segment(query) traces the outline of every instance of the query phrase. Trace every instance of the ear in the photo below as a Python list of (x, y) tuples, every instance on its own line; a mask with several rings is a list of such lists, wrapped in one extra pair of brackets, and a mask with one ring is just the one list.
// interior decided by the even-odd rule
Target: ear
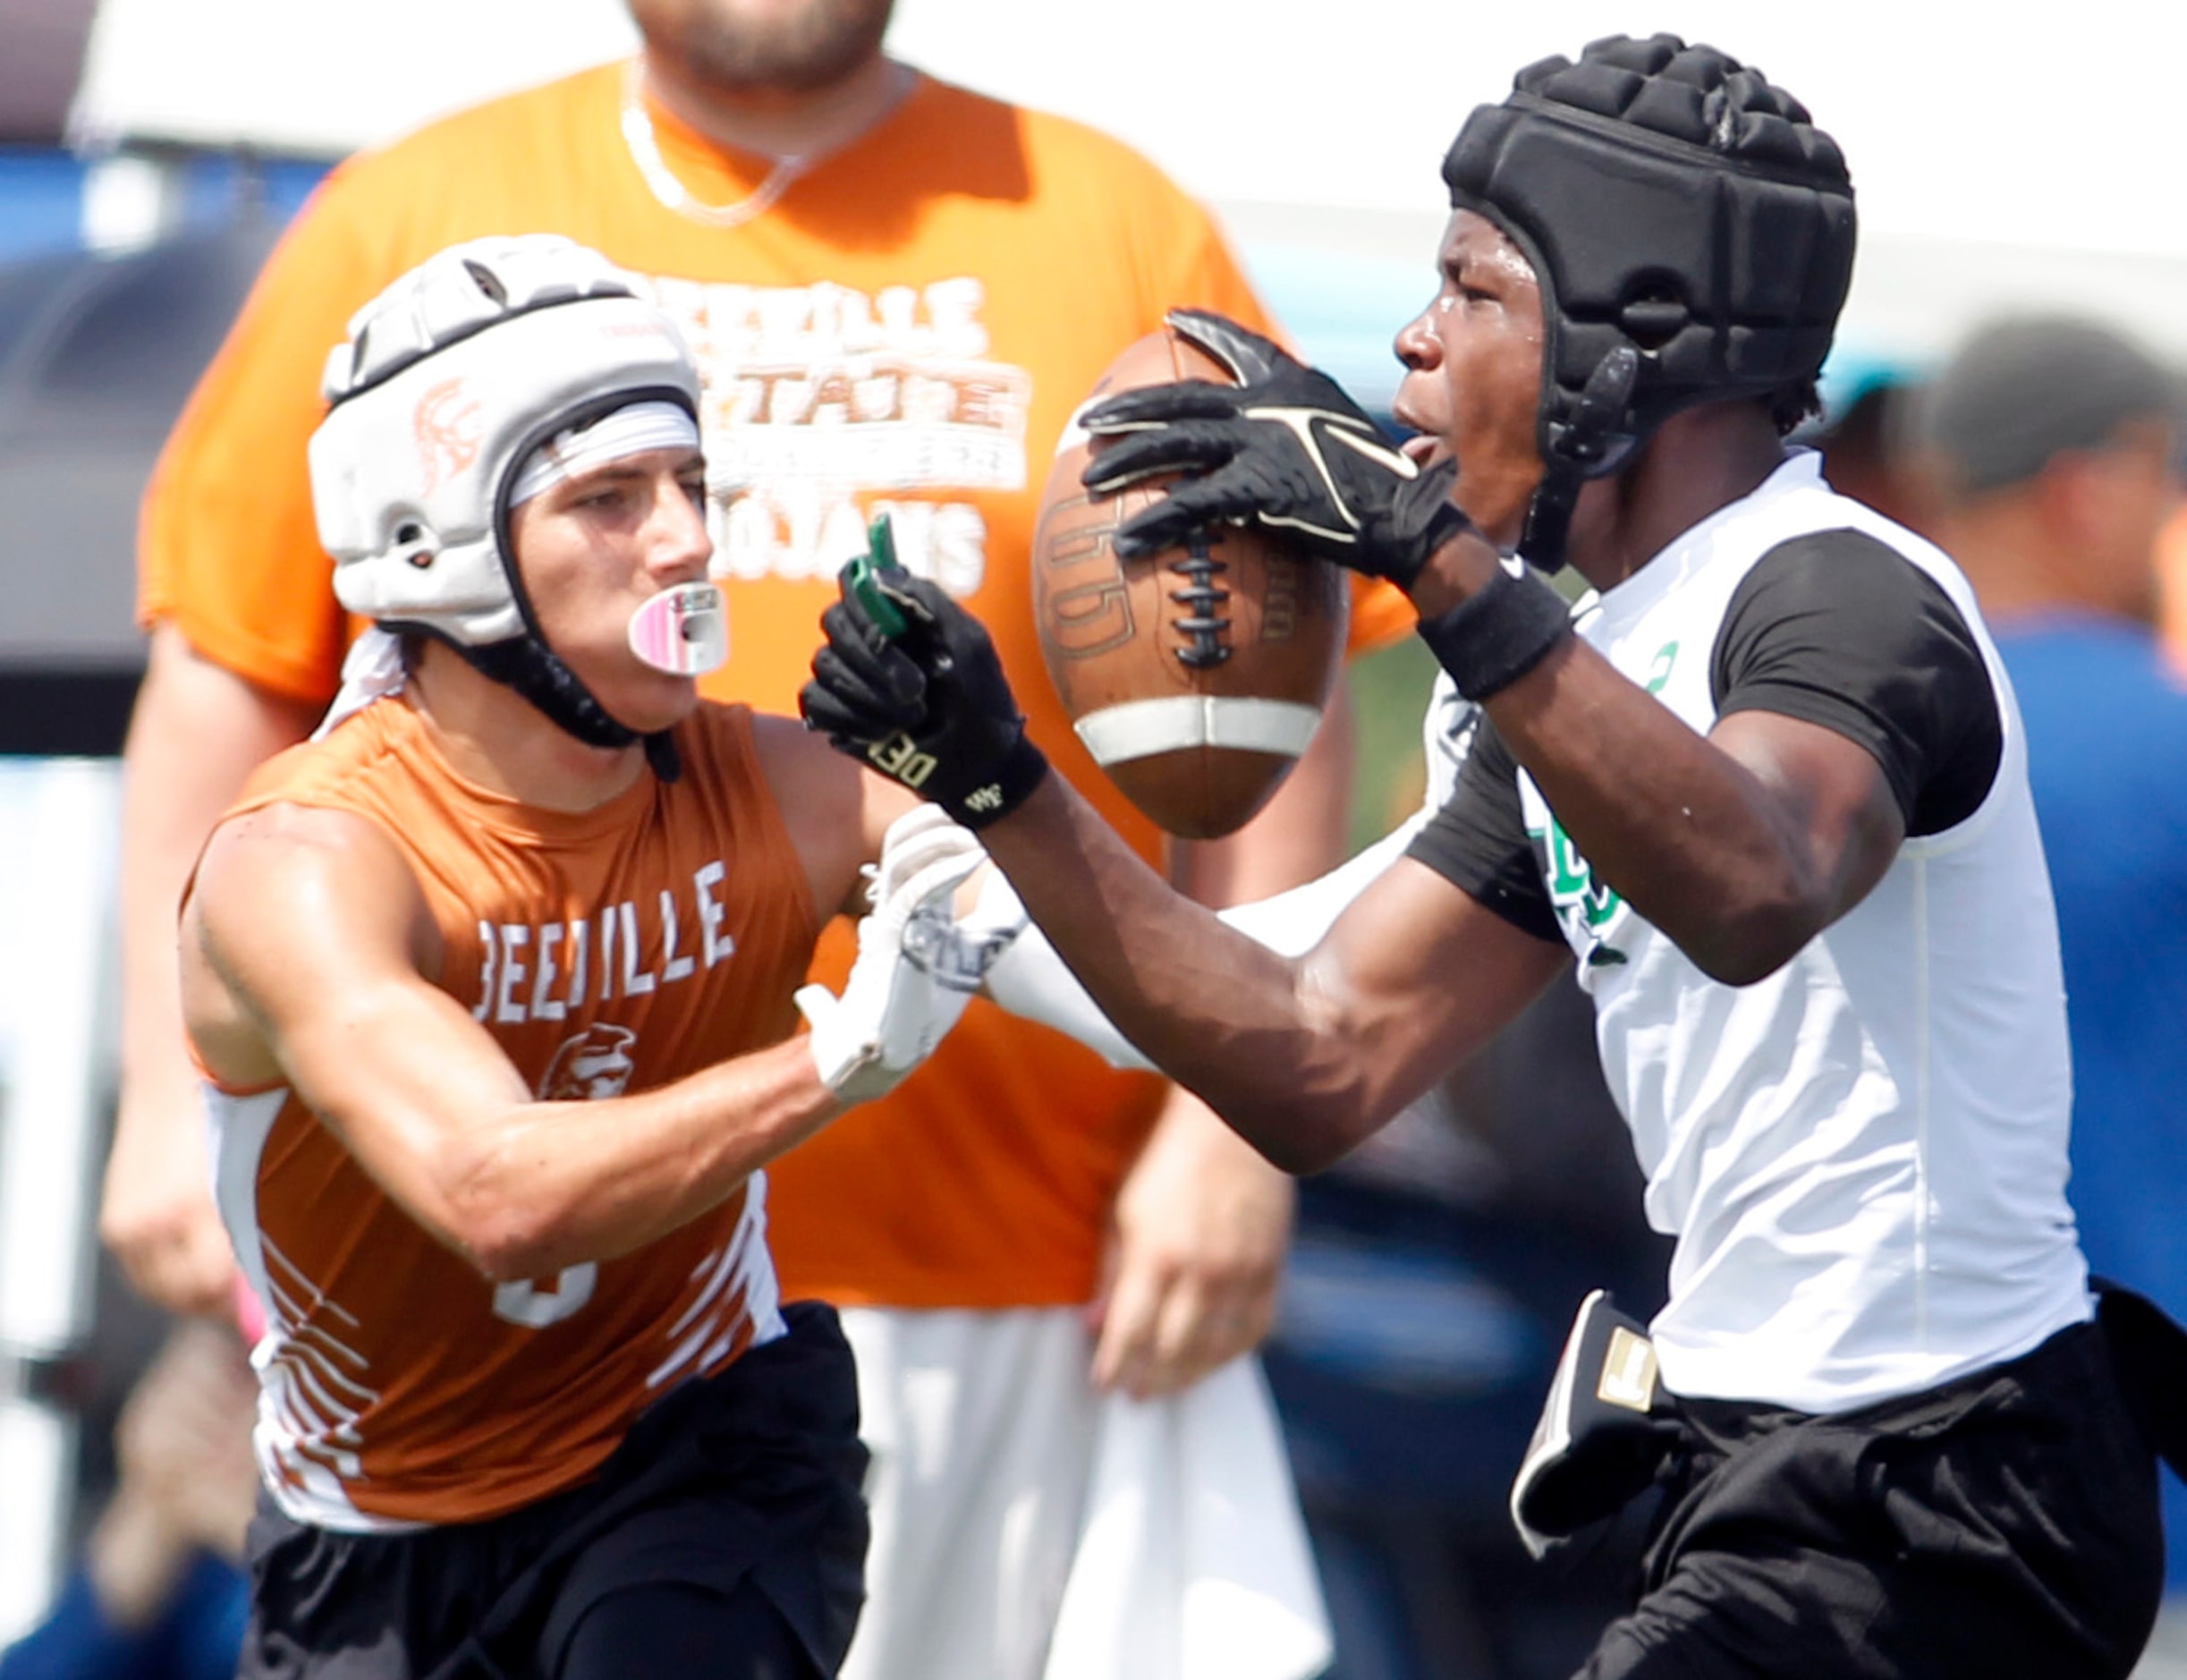
[(2101, 451), (2067, 450), (2054, 455), (2030, 482), (2030, 500), (2048, 535), (2070, 552), (2079, 550), (2101, 526), (2105, 502), (2108, 496), (2106, 464)]

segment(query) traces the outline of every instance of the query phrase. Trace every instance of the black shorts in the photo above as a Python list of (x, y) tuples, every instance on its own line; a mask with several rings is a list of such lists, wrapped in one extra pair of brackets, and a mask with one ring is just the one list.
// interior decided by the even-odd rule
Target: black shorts
[[(832, 1309), (800, 1302), (784, 1310), (790, 1334), (749, 1352), (715, 1378), (684, 1383), (646, 1411), (593, 1480), (490, 1521), (381, 1535), (338, 1533), (292, 1522), (263, 1500), (246, 1544), (252, 1579), (252, 1611), (239, 1676), (319, 1680), (433, 1680), (557, 1676), (585, 1615), (615, 1594), (677, 1586), (748, 1601), (756, 1591), (818, 1675), (837, 1672), (862, 1602), (866, 1530), (854, 1365)], [(632, 1651), (628, 1673), (653, 1672), (643, 1651)], [(715, 1675), (746, 1675), (725, 1650)]]
[(2027, 1355), (1924, 1393), (1827, 1418), (1722, 1401), (1683, 1401), (1684, 1439), (1642, 1568), (1639, 1605), (1607, 1629), (1578, 1680), (1754, 1680), (1760, 1676), (1828, 1680), (2103, 1680), (2129, 1675), (2153, 1625), (2162, 1588), (2164, 1550), (2153, 1455), (2126, 1412), (2102, 1334), (2091, 1323), (2064, 1329)]

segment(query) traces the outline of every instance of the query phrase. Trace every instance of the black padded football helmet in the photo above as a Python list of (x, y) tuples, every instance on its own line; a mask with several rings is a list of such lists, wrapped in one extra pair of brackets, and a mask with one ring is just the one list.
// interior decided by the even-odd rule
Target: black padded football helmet
[(1529, 512), (1521, 553), (1547, 569), (1559, 564), (1572, 502), (1583, 479), (1613, 474), (1666, 416), (1697, 403), (1743, 396), (1765, 397), (1809, 384), (1822, 366), (1850, 281), (1855, 242), (1854, 198), (1842, 154), (1795, 99), (1724, 53), (1663, 33), (1644, 39), (1615, 36), (1587, 46), (1578, 62), (1553, 56), (1520, 72), (1505, 101), (1473, 112), (1443, 165), (1452, 204), (1493, 220), (1531, 259), (1544, 295), (1544, 377), (1537, 433), (1546, 472)]

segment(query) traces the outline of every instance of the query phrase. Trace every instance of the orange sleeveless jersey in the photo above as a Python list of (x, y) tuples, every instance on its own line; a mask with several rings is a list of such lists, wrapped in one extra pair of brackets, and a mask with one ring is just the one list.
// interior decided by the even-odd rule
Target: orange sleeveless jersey
[[(969, 603), (991, 631), (1036, 741), (1145, 856), (1157, 856), (1161, 836), (1114, 789), (1075, 738), (1039, 658), (1026, 564), (1037, 502), (1063, 424), (1118, 350), (1158, 327), (1166, 307), (1198, 303), (1265, 326), (1249, 287), (1206, 215), (1143, 158), (1097, 132), (922, 79), (890, 119), (798, 182), (766, 214), (733, 231), (704, 226), (660, 206), (635, 168), (617, 125), (625, 69), (614, 64), (470, 111), (337, 169), (284, 240), (169, 444), (145, 506), (141, 610), (174, 622), (200, 650), (267, 688), (315, 700), (331, 696), (347, 635), (315, 539), (303, 445), (321, 411), (315, 379), (351, 313), (390, 280), (451, 242), (481, 234), (553, 230), (593, 245), (640, 276), (684, 328), (701, 360), (719, 573), (728, 587), (732, 658), (706, 690), (776, 713), (793, 710), (838, 564), (862, 546), (865, 517), (891, 509), (903, 556)], [(1160, 1086), (1113, 1070), (1073, 1044), (977, 1003), (937, 1056), (888, 1099), (859, 1109), (775, 1168), (776, 1248), (793, 1293), (908, 1307), (1075, 1303), (1092, 1294), (1109, 1202), (1150, 1123)], [(665, 160), (699, 201), (732, 203), (759, 186), (755, 161), (719, 152), (656, 108), (651, 115)], [(1388, 590), (1364, 597), (1354, 641), (1401, 634), (1411, 611)], [(841, 926), (824, 942), (819, 977), (838, 983), (852, 949)]]
[[(497, 1288), (412, 1221), (291, 1092), (211, 1092), (221, 1213), (267, 1312), (257, 1446), (267, 1484), (296, 1519), (351, 1532), (477, 1520), (530, 1503), (583, 1478), (611, 1453), (640, 1411), (676, 1380), (713, 1371), (784, 1329), (766, 1234), (763, 1175), (714, 1210), (632, 1254)], [(469, 785), (445, 767), (415, 711), (394, 698), (372, 704), (319, 743), (293, 748), (260, 769), (236, 811), (282, 802), (352, 811), (379, 827), (408, 861), (445, 945), (438, 986), (471, 1008), (539, 1097), (594, 1099), (657, 1086), (789, 1036), (817, 926), (805, 873), (759, 770), (743, 708), (706, 707), (676, 733), (686, 774), (672, 786), (647, 776), (609, 804), (581, 815), (541, 811)]]

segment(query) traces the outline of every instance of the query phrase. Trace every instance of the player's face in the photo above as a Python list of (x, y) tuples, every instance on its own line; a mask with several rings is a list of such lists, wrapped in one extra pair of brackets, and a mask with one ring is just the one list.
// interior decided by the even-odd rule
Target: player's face
[(1471, 211), (1454, 211), (1438, 253), (1440, 283), (1434, 299), (1395, 338), (1396, 353), (1407, 369), (1393, 404), (1397, 420), (1421, 435), (1406, 446), (1422, 462), (1454, 456), (1460, 470), (1454, 497), (1489, 538), (1499, 544), (1515, 543), (1542, 467), (1535, 437), (1542, 372), (1542, 307), (1539, 284), (1523, 253), (1491, 222)]
[(626, 0), (650, 53), (664, 57), (690, 81), (731, 93), (815, 91), (837, 85), (878, 54), (893, 8), (893, 0)]
[(525, 590), (546, 641), (617, 721), (643, 734), (667, 727), (689, 713), (697, 700), (693, 679), (660, 671), (640, 661), (628, 645), (630, 617), (645, 602), (665, 589), (705, 579), (712, 548), (704, 521), (704, 459), (695, 451), (670, 447), (627, 455), (564, 480), (517, 507), (512, 519), (512, 538)]

